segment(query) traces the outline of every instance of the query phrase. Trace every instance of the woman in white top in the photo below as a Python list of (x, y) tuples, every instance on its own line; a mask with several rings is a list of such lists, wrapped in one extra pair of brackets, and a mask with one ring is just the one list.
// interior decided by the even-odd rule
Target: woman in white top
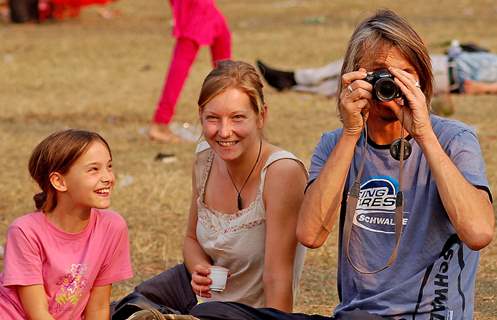
[[(267, 117), (267, 107), (264, 101), (261, 81), (254, 67), (244, 62), (222, 61), (209, 73), (203, 84), (198, 102), (204, 140), (198, 145), (192, 180), (193, 191), (188, 224), (183, 248), (184, 264), (175, 267), (139, 285), (132, 294), (144, 297), (160, 307), (164, 306), (182, 313), (189, 313), (197, 303), (197, 296), (206, 301), (234, 301), (257, 307), (269, 307), (292, 312), (294, 295), (302, 269), (305, 251), (297, 242), (295, 233), (298, 213), (303, 198), (307, 175), (304, 165), (294, 155), (271, 144), (264, 139), (263, 130)], [(210, 267), (215, 265), (229, 269), (230, 274), (223, 292), (211, 292)]]

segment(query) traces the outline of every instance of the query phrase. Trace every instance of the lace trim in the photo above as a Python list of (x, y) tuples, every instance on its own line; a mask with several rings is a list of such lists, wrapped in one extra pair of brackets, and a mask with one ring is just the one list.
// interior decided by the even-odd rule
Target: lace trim
[[(262, 193), (258, 191), (256, 198), (251, 202), (249, 206), (235, 213), (225, 213), (214, 210), (207, 207), (200, 197), (197, 199), (198, 215), (198, 222), (202, 224), (206, 228), (214, 232), (220, 232), (219, 228), (211, 221), (214, 219), (229, 226), (222, 231), (222, 233), (236, 232), (242, 229), (249, 229), (249, 228), (260, 224), (265, 221), (265, 216), (255, 216), (255, 213), (259, 212), (256, 207), (258, 203), (262, 201)], [(237, 224), (237, 221), (240, 217), (249, 215), (254, 214), (254, 220), (243, 224)], [(261, 221), (262, 222), (253, 225), (253, 221)]]
[(211, 231), (212, 233), (223, 234), (235, 233), (244, 230), (249, 230), (264, 223), (265, 223), (265, 218), (259, 218), (255, 220), (245, 223), (231, 226), (230, 222), (235, 219), (228, 219), (228, 227), (220, 228), (216, 227), (209, 218), (209, 212), (202, 212), (202, 213), (198, 215), (198, 222), (205, 228)]
[(265, 219), (259, 219), (251, 222), (228, 228), (228, 229), (223, 230), (222, 234), (233, 233), (243, 230), (248, 230), (253, 228), (264, 223), (265, 221)]

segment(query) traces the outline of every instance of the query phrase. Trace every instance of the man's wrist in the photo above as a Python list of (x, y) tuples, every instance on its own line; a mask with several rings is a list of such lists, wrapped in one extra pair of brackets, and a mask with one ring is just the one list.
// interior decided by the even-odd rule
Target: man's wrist
[(420, 146), (424, 153), (432, 147), (439, 145), (439, 142), (437, 137), (433, 131), (430, 131), (426, 133), (415, 138), (415, 139)]
[(359, 139), (362, 133), (362, 129), (361, 131), (354, 131), (348, 130), (344, 128), (342, 133), (341, 138), (345, 142), (349, 142), (355, 144)]

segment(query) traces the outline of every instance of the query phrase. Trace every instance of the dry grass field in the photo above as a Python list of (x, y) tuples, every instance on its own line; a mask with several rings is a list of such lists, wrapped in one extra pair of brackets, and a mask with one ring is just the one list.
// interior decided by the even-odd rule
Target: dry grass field
[[(123, 15), (113, 20), (102, 20), (91, 7), (76, 20), (39, 25), (12, 25), (0, 22), (0, 239), (4, 239), (7, 226), (16, 217), (33, 209), (32, 196), (37, 190), (27, 171), (27, 162), (32, 149), (43, 137), (56, 130), (72, 127), (96, 130), (107, 138), (113, 150), (115, 171), (118, 177), (112, 207), (126, 218), (129, 225), (135, 276), (132, 280), (115, 285), (114, 298), (123, 295), (139, 282), (181, 261), (181, 245), (190, 199), (190, 176), (194, 144), (164, 145), (151, 142), (142, 134), (152, 116), (169, 60), (173, 39), (170, 35), (170, 11), (166, 0), (122, 0), (114, 5)], [(388, 7), (407, 17), (425, 40), (431, 51), (440, 53), (449, 40), (474, 41), (497, 52), (497, 3), (493, 0), (391, 1), (333, 0), (217, 0), (232, 27), (234, 58), (251, 62), (260, 58), (277, 67), (286, 68), (319, 66), (343, 55), (347, 40), (357, 22), (378, 8)], [(266, 135), (270, 141), (297, 154), (308, 163), (314, 147), (322, 132), (339, 126), (334, 99), (295, 93), (279, 93), (267, 87), (266, 92), (270, 113)], [(330, 314), (337, 301), (335, 273), (336, 269), (336, 233), (323, 248), (308, 252), (299, 298), (296, 303), (296, 311)], [(477, 127), (494, 196), (497, 192), (497, 96), (454, 96), (456, 112), (451, 116)], [(475, 315), (476, 319), (497, 319), (497, 245), (496, 241), (483, 251), (477, 284)], [(179, 100), (175, 121), (197, 124), (196, 101), (201, 81), (211, 68), (208, 49), (202, 49)], [(173, 152), (179, 160), (168, 164), (153, 160), (158, 152)]]

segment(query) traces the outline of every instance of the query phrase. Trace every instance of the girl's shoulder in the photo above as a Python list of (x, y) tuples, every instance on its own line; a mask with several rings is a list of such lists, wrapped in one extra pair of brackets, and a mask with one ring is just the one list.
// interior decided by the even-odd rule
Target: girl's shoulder
[(105, 228), (110, 228), (116, 230), (127, 229), (127, 224), (125, 219), (118, 212), (106, 209), (93, 209), (96, 216), (96, 226), (102, 226)]
[(43, 222), (45, 218), (44, 214), (40, 211), (37, 211), (29, 213), (17, 218), (10, 224), (9, 228), (18, 228), (24, 230), (34, 228), (38, 228)]
[(7, 238), (17, 239), (14, 241), (19, 241), (22, 239), (31, 242), (37, 242), (43, 235), (44, 226), (46, 222), (45, 215), (40, 211), (36, 211), (34, 212), (28, 213), (15, 219), (9, 226), (7, 232)]

